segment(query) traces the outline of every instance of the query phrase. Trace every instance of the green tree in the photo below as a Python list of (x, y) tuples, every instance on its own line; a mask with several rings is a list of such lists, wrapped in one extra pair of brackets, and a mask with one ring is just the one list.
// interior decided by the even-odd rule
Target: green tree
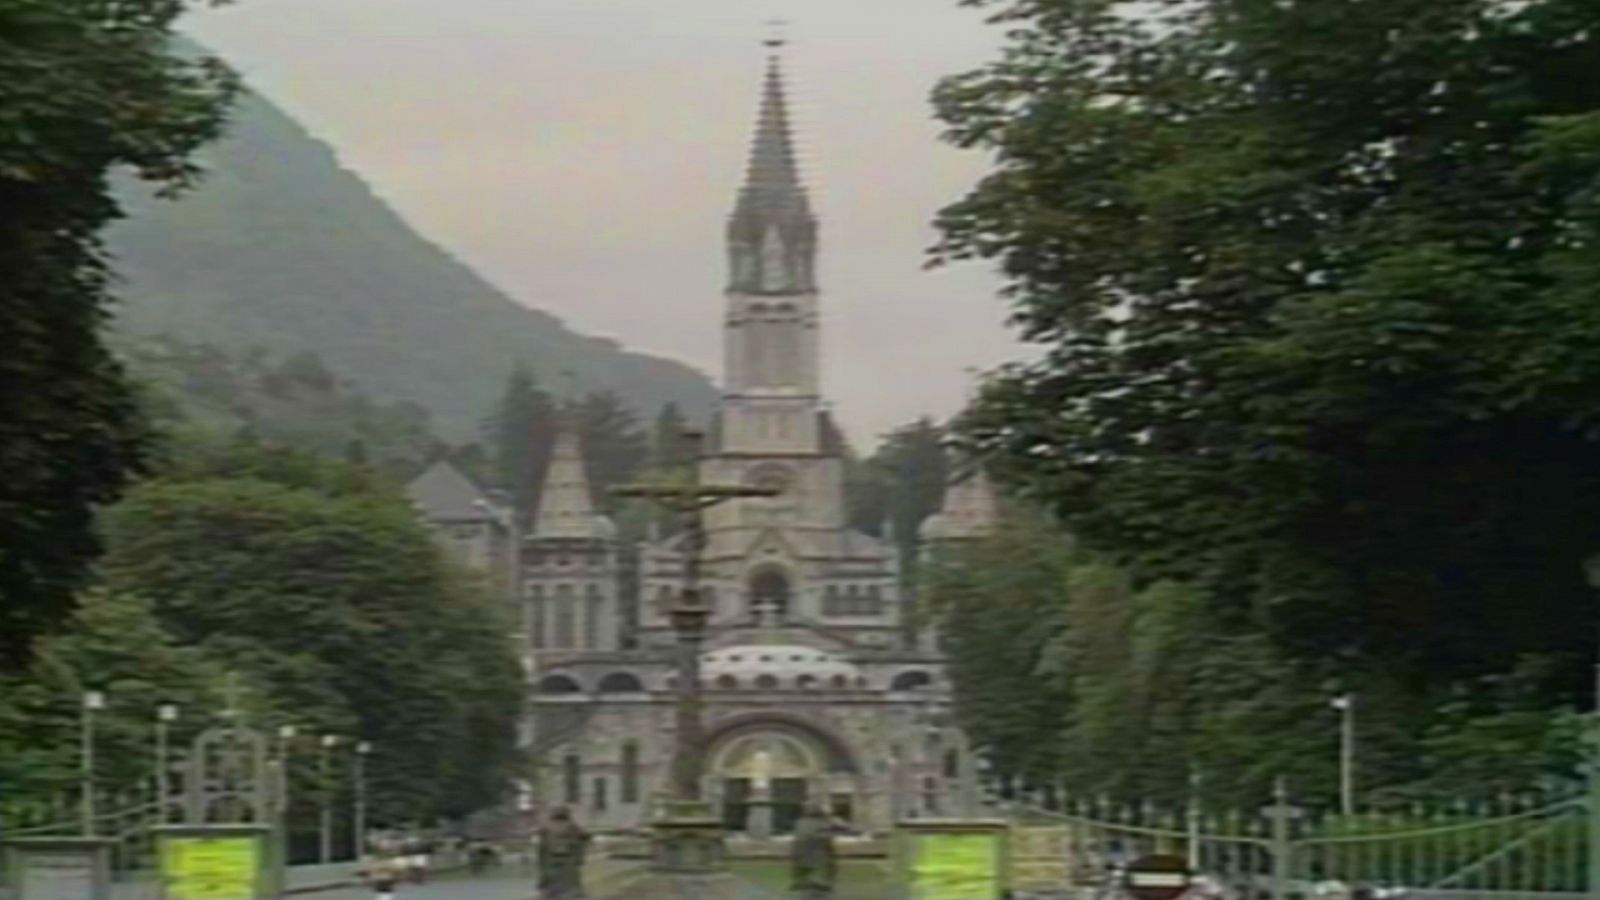
[(588, 394), (573, 411), (580, 429), (591, 487), (598, 507), (608, 511), (617, 507), (609, 492), (611, 487), (631, 481), (649, 463), (651, 451), (649, 435), (641, 428), (637, 419), (615, 392), (601, 391)]
[(179, 58), (168, 47), (172, 24), (186, 4), (169, 0), (141, 0), (112, 4), (85, 1), (0, 0), (0, 216), (0, 330), (8, 336), (4, 363), (0, 365), (0, 457), (7, 474), (0, 488), (0, 669), (21, 667), (35, 635), (63, 621), (97, 547), (92, 530), (91, 507), (114, 498), (138, 465), (144, 439), (131, 389), (102, 341), (101, 331), (110, 303), (110, 275), (97, 234), (121, 212), (107, 189), (111, 171), (126, 169), (170, 192), (189, 185), (196, 173), (190, 154), (218, 134), (233, 82), (214, 60)]
[(201, 439), (211, 433), (248, 427), (259, 440), (349, 459), (362, 458), (376, 468), (398, 477), (414, 473), (438, 447), (425, 411), (413, 404), (375, 402), (332, 371), (313, 353), (299, 353), (278, 361), (264, 353), (231, 355), (219, 349), (169, 336), (135, 336), (121, 334), (115, 343), (131, 374), (142, 386), (145, 414), (164, 434)]
[(108, 702), (96, 720), (97, 780), (102, 795), (148, 801), (153, 777), (153, 725), (159, 704), (177, 702), (183, 714), (171, 733), (175, 747), (187, 741), (199, 729), (215, 722), (215, 715), (224, 708), (224, 669), (196, 648), (182, 646), (158, 624), (149, 602), (129, 594), (93, 590), (84, 596), (67, 627), (41, 640), (29, 670), (0, 677), (0, 782), (6, 786), (0, 816), (15, 822), (61, 816), (59, 798), (77, 797), (82, 696), (86, 690), (101, 690)]
[(501, 486), (509, 491), (515, 507), (525, 516), (532, 516), (536, 510), (544, 472), (548, 465), (556, 430), (556, 409), (549, 396), (538, 387), (531, 370), (526, 365), (518, 365), (511, 371), (499, 403), (483, 425), (484, 441), (494, 461), (494, 468)]
[(1046, 665), (1046, 656), (1059, 639), (1065, 624), (1062, 588), (1081, 561), (1078, 550), (1055, 529), (1041, 526), (1043, 520), (1025, 515), (1004, 523), (993, 538), (941, 552), (922, 576), (922, 612), (938, 625), (955, 691), (956, 713), (975, 745), (1003, 779), (1053, 784), (1059, 772), (1069, 684)]
[[(1344, 668), (1384, 668), (1414, 685), (1505, 672), (1528, 652), (1584, 659), (1600, 616), (1580, 566), (1599, 546), (1600, 312), (1593, 247), (1600, 162), (1600, 84), (1585, 76), (1600, 60), (1600, 8), (1587, 0), (1400, 0), (1376, 5), (1215, 0), (1159, 6), (1100, 0), (990, 2), (1011, 28), (1001, 61), (943, 83), (936, 102), (955, 143), (994, 153), (996, 170), (941, 216), (943, 260), (981, 256), (999, 261), (1025, 337), (1049, 345), (1042, 359), (997, 378), (965, 425), (975, 441), (1000, 450), (1013, 478), (1056, 510), (1084, 541), (1136, 566), (1140, 578), (1167, 577), (1196, 584), (1235, 630), (1264, 629), (1295, 658), (1338, 660)], [(1566, 696), (1587, 690), (1584, 670), (1566, 669)]]
[(459, 815), (498, 800), (515, 762), (513, 727), (520, 700), (520, 669), (508, 641), (504, 610), (445, 560), (399, 495), (338, 464), (302, 460), (298, 469), (270, 451), (242, 453), (241, 474), (168, 478), (143, 484), (106, 516), (108, 547), (104, 568), (109, 585), (158, 599), (155, 611), (169, 632), (259, 679), (309, 727), (370, 739), (383, 750), (374, 760), (374, 786), (388, 821)]

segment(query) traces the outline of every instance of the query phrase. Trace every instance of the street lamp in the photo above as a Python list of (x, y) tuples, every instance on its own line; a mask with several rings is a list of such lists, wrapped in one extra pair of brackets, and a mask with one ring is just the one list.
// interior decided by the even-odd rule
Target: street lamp
[(157, 817), (158, 823), (165, 824), (170, 820), (170, 805), (169, 731), (171, 724), (179, 718), (180, 707), (174, 703), (162, 703), (157, 707), (155, 727), (156, 753), (156, 795), (158, 812)]
[(339, 737), (331, 734), (323, 734), (320, 740), (320, 772), (321, 790), (319, 818), (319, 860), (323, 865), (332, 861), (332, 823), (333, 817), (331, 771), (331, 751), (339, 742)]
[(291, 764), (293, 741), (298, 735), (298, 727), (293, 724), (285, 724), (278, 727), (277, 734), (278, 781), (276, 786), (277, 796), (279, 855), (280, 866), (286, 867), (289, 863), (290, 837), (290, 815), (289, 811), (292, 769)]
[(366, 762), (373, 749), (371, 742), (362, 740), (355, 745), (354, 786), (354, 822), (353, 826), (355, 857), (360, 860), (366, 847), (367, 794), (366, 771)]
[(1331, 706), (1341, 713), (1340, 738), (1340, 803), (1341, 813), (1347, 817), (1355, 813), (1355, 698), (1353, 694), (1346, 693), (1331, 700)]
[(103, 691), (91, 690), (82, 694), (81, 715), (81, 740), (80, 763), (82, 832), (86, 836), (94, 836), (96, 815), (95, 802), (94, 719), (95, 713), (105, 708), (106, 700)]

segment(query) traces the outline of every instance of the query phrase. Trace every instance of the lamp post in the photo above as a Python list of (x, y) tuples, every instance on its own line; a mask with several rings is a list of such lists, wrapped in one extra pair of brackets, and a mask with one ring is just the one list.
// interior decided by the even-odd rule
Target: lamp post
[(319, 767), (321, 788), (319, 819), (319, 863), (326, 864), (332, 861), (332, 830), (333, 812), (332, 801), (333, 787), (331, 779), (331, 751), (339, 742), (338, 736), (330, 734), (323, 734), (320, 740), (320, 763)]
[(353, 818), (354, 856), (358, 859), (362, 858), (366, 847), (367, 794), (366, 771), (366, 762), (373, 749), (372, 742), (362, 740), (355, 745), (354, 774), (354, 803)]
[(298, 735), (298, 727), (293, 724), (283, 724), (277, 730), (278, 777), (276, 787), (277, 822), (280, 865), (286, 868), (289, 864), (290, 842), (290, 813), (293, 741)]
[(1346, 693), (1331, 700), (1331, 705), (1341, 713), (1339, 762), (1340, 776), (1340, 803), (1341, 813), (1347, 817), (1355, 813), (1355, 698), (1353, 694)]
[(95, 713), (105, 708), (105, 694), (97, 690), (88, 690), (82, 695), (81, 714), (81, 744), (80, 755), (81, 769), (80, 776), (82, 831), (85, 836), (91, 837), (95, 835), (96, 822), (95, 793), (94, 727)]
[(162, 703), (157, 708), (155, 727), (155, 751), (157, 818), (158, 824), (165, 824), (170, 821), (170, 796), (169, 731), (172, 723), (178, 719), (180, 708), (176, 703)]

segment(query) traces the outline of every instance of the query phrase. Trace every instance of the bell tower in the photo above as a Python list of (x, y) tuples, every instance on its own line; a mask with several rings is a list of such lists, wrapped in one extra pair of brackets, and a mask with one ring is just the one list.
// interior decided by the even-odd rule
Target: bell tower
[(820, 400), (818, 293), (815, 275), (818, 228), (798, 169), (787, 105), (779, 40), (773, 40), (765, 79), (755, 134), (745, 178), (726, 229), (730, 279), (726, 293), (723, 426), (720, 444), (725, 451), (765, 453), (814, 453), (820, 449), (816, 423)]

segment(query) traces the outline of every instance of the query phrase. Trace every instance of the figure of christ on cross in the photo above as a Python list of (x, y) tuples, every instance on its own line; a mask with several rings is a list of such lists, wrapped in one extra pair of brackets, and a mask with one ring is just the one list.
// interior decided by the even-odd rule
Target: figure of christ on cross
[[(619, 486), (611, 492), (617, 497), (645, 499), (681, 517), (684, 528), (684, 584), (669, 615), (678, 643), (676, 730), (672, 767), (675, 800), (699, 801), (704, 745), (701, 710), (703, 704), (699, 673), (699, 652), (710, 610), (705, 606), (699, 585), (702, 557), (707, 541), (702, 514), (708, 508), (733, 499), (776, 496), (780, 491), (770, 487), (731, 485), (704, 485), (696, 481), (679, 484), (638, 484)], [(698, 443), (698, 434), (689, 436)]]

